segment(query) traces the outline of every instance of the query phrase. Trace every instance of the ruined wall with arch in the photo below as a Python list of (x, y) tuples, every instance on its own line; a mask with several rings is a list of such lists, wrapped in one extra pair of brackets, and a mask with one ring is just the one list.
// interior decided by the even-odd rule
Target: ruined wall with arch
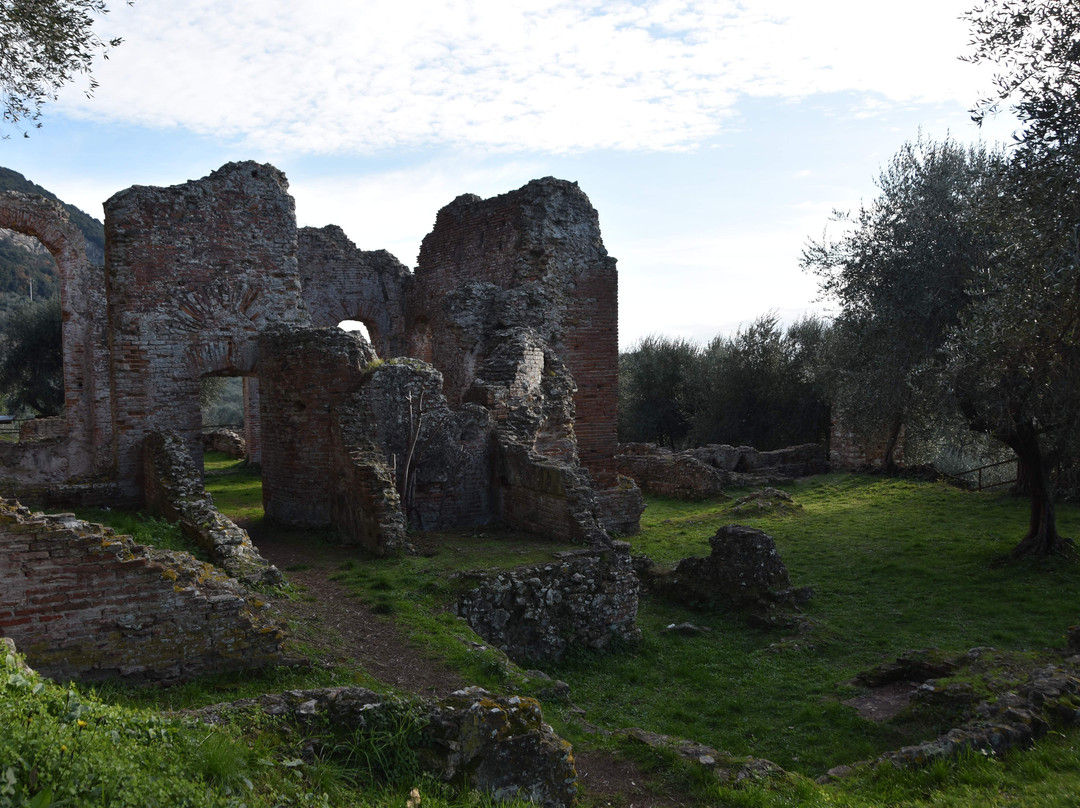
[(201, 459), (199, 389), (205, 375), (257, 376), (259, 332), (273, 323), (302, 323), (308, 321), (301, 299), (296, 250), (295, 210), (284, 175), (274, 167), (249, 162), (228, 165), (200, 180), (166, 188), (136, 186), (112, 196), (105, 204), (108, 312), (112, 335), (113, 411), (117, 478), (138, 489), (142, 441), (149, 431), (174, 429), (184, 437), (194, 458)]
[(409, 355), (405, 340), (405, 307), (407, 290), (412, 280), (412, 273), (386, 250), (366, 251), (358, 249), (339, 226), (330, 225), (322, 228), (301, 228), (298, 232), (298, 257), (303, 297), (312, 325), (316, 327), (334, 326), (346, 320), (361, 321), (367, 328), (371, 345), (380, 357), (386, 358)]
[(0, 462), (9, 474), (37, 483), (57, 482), (102, 471), (110, 466), (108, 439), (111, 434), (107, 322), (105, 317), (103, 269), (88, 262), (83, 234), (70, 220), (61, 204), (41, 197), (12, 191), (0, 194), (0, 227), (37, 238), (55, 259), (58, 267), (62, 321), (65, 410), (61, 434), (46, 440), (0, 446)]

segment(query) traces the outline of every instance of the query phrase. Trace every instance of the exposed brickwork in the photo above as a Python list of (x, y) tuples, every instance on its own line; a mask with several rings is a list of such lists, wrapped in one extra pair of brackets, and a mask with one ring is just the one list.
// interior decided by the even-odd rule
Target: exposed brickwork
[(364, 251), (358, 249), (337, 225), (321, 228), (303, 228), (298, 231), (298, 258), (304, 300), (313, 325), (317, 327), (335, 326), (345, 320), (359, 320), (367, 326), (372, 346), (380, 357), (387, 358), (406, 355), (405, 328), (405, 312), (406, 290), (413, 277), (408, 269), (386, 250)]
[(295, 208), (284, 175), (274, 167), (247, 162), (229, 164), (201, 180), (167, 188), (137, 186), (116, 194), (105, 203), (108, 307), (111, 327), (116, 473), (120, 480), (138, 482), (142, 441), (148, 431), (174, 428), (183, 436), (197, 462), (202, 457), (198, 437), (201, 421), (198, 394), (203, 375), (254, 375), (258, 365), (258, 332), (273, 323), (305, 322), (296, 257)]
[(334, 328), (277, 327), (263, 332), (259, 340), (260, 367), (260, 408), (263, 438), (262, 459), (264, 502), (267, 516), (285, 526), (330, 526), (333, 495), (332, 469), (335, 452), (331, 439), (337, 408), (360, 388), (366, 369), (377, 357), (364, 339)]
[(11, 500), (0, 503), (0, 552), (4, 572), (0, 579), (0, 634), (13, 638), (29, 663), (39, 672), (57, 679), (98, 679), (117, 676), (134, 680), (175, 682), (213, 671), (245, 669), (282, 661), (283, 635), (279, 626), (269, 621), (241, 587), (208, 564), (202, 564), (186, 554), (159, 551), (134, 544), (129, 537), (115, 535), (111, 530), (77, 520), (69, 514), (49, 516), (35, 514)]

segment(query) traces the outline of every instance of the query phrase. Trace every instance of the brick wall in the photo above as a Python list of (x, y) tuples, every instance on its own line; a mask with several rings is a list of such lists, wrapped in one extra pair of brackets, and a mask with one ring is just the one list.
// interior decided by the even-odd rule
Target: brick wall
[(332, 521), (332, 504), (335, 481), (331, 476), (337, 451), (333, 439), (336, 407), (360, 387), (366, 367), (377, 358), (366, 342), (337, 328), (316, 329), (292, 327), (282, 327), (265, 331), (259, 339), (260, 365), (260, 414), (262, 429), (262, 460), (264, 505), (267, 517), (287, 526), (329, 526)]
[(12, 637), (33, 668), (57, 680), (120, 677), (140, 681), (176, 682), (206, 673), (259, 667), (282, 662), (283, 631), (266, 617), (244, 589), (211, 566), (182, 553), (169, 553), (140, 546), (108, 529), (77, 520), (69, 514), (43, 516), (8, 500), (0, 503), (0, 635)]
[(117, 476), (123, 484), (139, 489), (139, 453), (146, 431), (175, 428), (183, 436), (197, 462), (201, 457), (198, 435), (201, 424), (198, 394), (203, 375), (252, 375), (257, 367), (257, 333), (271, 323), (305, 322), (296, 258), (297, 243), (294, 206), (283, 174), (271, 166), (249, 162), (229, 164), (201, 180), (167, 188), (135, 186), (115, 195), (105, 203), (108, 305), (112, 336), (113, 401)]
[(298, 260), (304, 301), (313, 325), (317, 327), (335, 326), (344, 320), (358, 320), (366, 325), (372, 346), (380, 357), (387, 358), (402, 356), (408, 352), (405, 342), (405, 307), (406, 291), (412, 277), (408, 269), (385, 250), (360, 251), (337, 225), (330, 225), (322, 228), (303, 228), (298, 231)]

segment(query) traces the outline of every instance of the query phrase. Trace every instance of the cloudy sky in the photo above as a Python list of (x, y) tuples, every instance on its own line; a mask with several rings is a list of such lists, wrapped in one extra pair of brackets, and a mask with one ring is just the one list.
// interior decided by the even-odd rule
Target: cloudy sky
[(813, 278), (798, 270), (799, 256), (808, 239), (822, 237), (833, 209), (849, 209), (874, 196), (873, 178), (904, 141), (918, 137), (1007, 140), (1012, 123), (1000, 119), (977, 131), (966, 112), (989, 85), (989, 73), (957, 59), (970, 48), (962, 14), (974, 0), (704, 0), (229, 0), (118, 0), (99, 30), (126, 39), (95, 71), (101, 87), (88, 99), (78, 82), (46, 110), (42, 129), (0, 142), (0, 162), (100, 218), (104, 199), (133, 184), (170, 185), (204, 176), (232, 159), (267, 161), (286, 171), (301, 225), (340, 224), (361, 249), (388, 249), (410, 267), (438, 209), (463, 192), (492, 196), (547, 174), (579, 182), (598, 210), (607, 251), (620, 260), (620, 344), (653, 332), (706, 340), (772, 310), (788, 322), (807, 311), (826, 311)]

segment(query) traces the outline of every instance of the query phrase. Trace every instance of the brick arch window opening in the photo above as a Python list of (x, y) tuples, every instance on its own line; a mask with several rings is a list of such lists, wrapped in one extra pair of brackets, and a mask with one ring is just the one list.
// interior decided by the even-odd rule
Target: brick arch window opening
[(366, 339), (368, 343), (374, 346), (373, 338), (376, 336), (371, 328), (364, 321), (357, 319), (347, 319), (341, 321), (337, 326), (345, 331), (358, 333)]
[[(20, 263), (17, 269), (0, 287), (0, 294), (4, 299), (4, 311), (8, 314), (20, 307), (28, 305), (39, 306), (55, 301), (63, 305), (61, 297), (60, 271), (56, 255), (36, 234), (16, 229), (0, 229), (0, 254)], [(63, 416), (67, 398), (67, 386), (63, 377), (64, 338), (62, 317), (57, 319), (55, 340), (49, 340), (48, 356), (42, 356), (33, 363), (37, 373), (51, 372), (45, 369), (54, 369), (59, 376), (58, 382), (60, 386), (56, 417)], [(17, 412), (9, 412), (3, 407), (4, 414), (18, 421), (46, 417), (50, 417), (50, 413), (36, 413), (30, 408)], [(5, 422), (4, 431), (10, 429)]]

